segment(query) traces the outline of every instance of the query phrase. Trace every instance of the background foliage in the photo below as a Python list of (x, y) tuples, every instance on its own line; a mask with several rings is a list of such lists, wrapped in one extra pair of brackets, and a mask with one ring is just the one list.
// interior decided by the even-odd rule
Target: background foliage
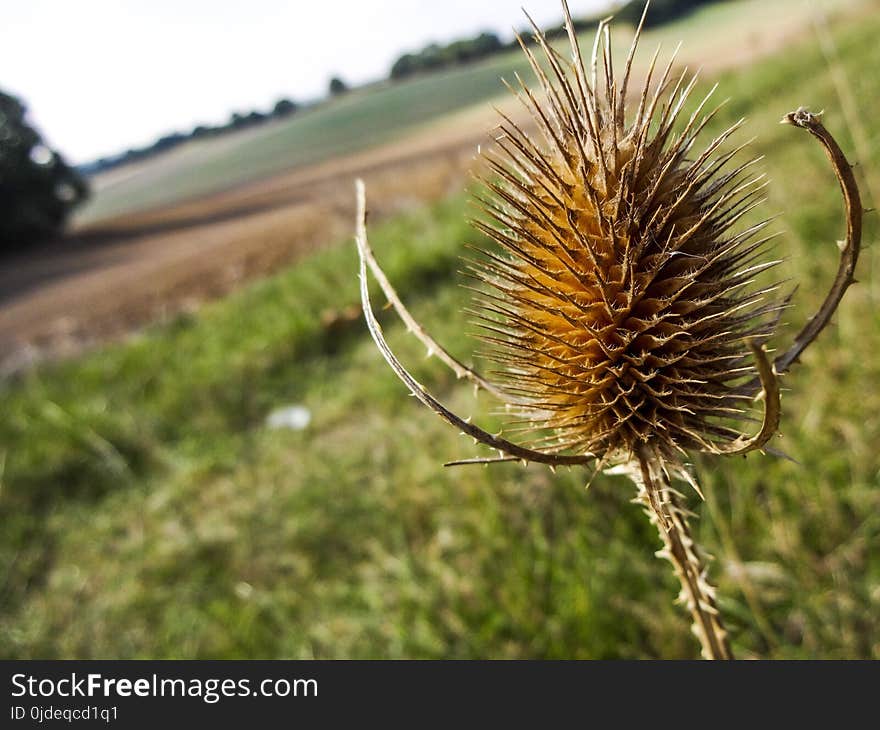
[(66, 163), (60, 154), (48, 148), (26, 116), (26, 107), (15, 97), (0, 91), (0, 253), (21, 249), (60, 231), (72, 210), (88, 196), (88, 186), (83, 177)]

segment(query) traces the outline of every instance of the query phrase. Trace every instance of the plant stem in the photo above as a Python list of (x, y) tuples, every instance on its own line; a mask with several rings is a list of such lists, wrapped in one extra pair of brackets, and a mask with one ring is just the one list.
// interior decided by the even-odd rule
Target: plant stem
[(669, 478), (660, 456), (647, 449), (642, 449), (637, 453), (638, 465), (636, 483), (639, 490), (636, 502), (642, 504), (650, 520), (657, 528), (665, 548), (657, 553), (658, 557), (664, 557), (672, 563), (682, 588), (679, 600), (687, 606), (693, 619), (693, 631), (699, 640), (702, 648), (702, 656), (706, 659), (729, 659), (733, 658), (721, 617), (716, 604), (716, 590), (706, 579), (706, 570), (688, 525), (687, 512), (681, 505), (681, 496), (670, 487)]

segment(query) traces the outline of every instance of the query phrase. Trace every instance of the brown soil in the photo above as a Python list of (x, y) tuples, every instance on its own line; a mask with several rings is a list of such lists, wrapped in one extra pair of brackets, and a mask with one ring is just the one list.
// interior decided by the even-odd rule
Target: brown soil
[(5, 259), (0, 274), (0, 372), (16, 370), (38, 358), (77, 352), (87, 345), (110, 339), (227, 293), (246, 280), (269, 273), (307, 252), (353, 233), (355, 177), (363, 177), (368, 187), (372, 217), (381, 218), (461, 189), (479, 143), (485, 143), (492, 116), (470, 112), (442, 125), (424, 129), (402, 141), (348, 157), (315, 165), (200, 199), (103, 221), (23, 255)]

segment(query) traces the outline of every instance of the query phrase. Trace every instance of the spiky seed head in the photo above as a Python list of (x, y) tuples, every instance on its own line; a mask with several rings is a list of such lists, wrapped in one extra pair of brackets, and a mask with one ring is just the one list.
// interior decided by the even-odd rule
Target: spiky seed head
[(475, 269), (485, 284), (476, 314), (492, 359), (503, 365), (504, 389), (514, 407), (524, 415), (524, 430), (547, 429), (530, 443), (547, 450), (587, 453), (609, 460), (627, 461), (642, 443), (670, 456), (686, 449), (708, 450), (739, 437), (730, 420), (748, 418), (747, 404), (755, 389), (742, 385), (754, 376), (749, 340), (769, 337), (784, 303), (770, 296), (775, 286), (755, 289), (755, 277), (775, 262), (762, 262), (767, 237), (761, 237), (766, 221), (744, 229), (736, 223), (761, 200), (762, 179), (746, 175), (756, 159), (740, 160), (741, 147), (722, 153), (722, 145), (741, 125), (736, 123), (695, 154), (696, 139), (718, 109), (706, 112), (708, 96), (687, 119), (681, 113), (697, 75), (672, 77), (673, 60), (658, 74), (656, 54), (631, 114), (627, 110), (627, 89), (638, 31), (619, 83), (614, 76), (607, 23), (600, 24), (588, 71), (568, 17), (572, 61), (565, 62), (534, 28), (543, 61), (522, 43), (541, 90), (534, 92), (520, 80), (516, 93), (534, 118), (541, 140), (537, 142), (505, 116), (495, 149), (486, 156), (491, 173), (483, 179), (489, 194), (478, 198), (489, 219), (474, 223), (504, 250), (485, 252)]

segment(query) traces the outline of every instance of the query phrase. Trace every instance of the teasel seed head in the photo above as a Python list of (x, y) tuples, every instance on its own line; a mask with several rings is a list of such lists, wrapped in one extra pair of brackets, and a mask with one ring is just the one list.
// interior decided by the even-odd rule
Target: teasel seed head
[[(488, 196), (480, 199), (490, 219), (475, 224), (504, 250), (485, 250), (474, 275), (483, 283), (477, 314), (506, 382), (502, 389), (444, 349), (410, 314), (377, 262), (366, 235), (366, 188), (357, 180), (357, 231), (361, 300), (368, 329), (383, 357), (414, 397), (475, 442), (497, 449), (498, 455), (451, 462), (447, 466), (517, 460), (554, 466), (592, 464), (628, 475), (638, 487), (638, 501), (659, 530), (664, 547), (658, 554), (672, 562), (705, 659), (728, 659), (734, 657), (707, 574), (706, 558), (692, 537), (682, 496), (671, 486), (673, 477), (701, 490), (678, 456), (690, 449), (733, 455), (763, 449), (779, 427), (780, 412), (779, 374), (786, 373), (827, 326), (854, 277), (860, 251), (863, 211), (857, 183), (843, 151), (816, 115), (801, 107), (781, 121), (809, 132), (823, 146), (840, 184), (846, 212), (846, 239), (841, 242), (837, 275), (819, 310), (801, 328), (790, 347), (769, 362), (764, 346), (788, 300), (776, 298), (777, 283), (759, 288), (761, 274), (779, 262), (765, 260), (767, 220), (744, 228), (739, 221), (761, 202), (762, 177), (746, 177), (755, 160), (737, 161), (743, 146), (721, 153), (721, 146), (741, 125), (737, 123), (695, 153), (696, 140), (717, 110), (704, 114), (708, 96), (687, 120), (678, 120), (697, 77), (671, 79), (672, 60), (654, 84), (656, 53), (632, 117), (625, 109), (631, 64), (645, 15), (636, 33), (619, 86), (612, 67), (608, 23), (600, 23), (587, 76), (566, 1), (562, 0), (572, 52), (571, 63), (563, 61), (535, 28), (537, 42), (547, 61), (544, 69), (524, 43), (523, 47), (542, 88), (540, 99), (521, 81), (518, 95), (532, 114), (544, 140), (539, 145), (506, 116), (489, 162)], [(368, 269), (409, 331), (456, 374), (525, 415), (520, 427), (532, 440), (528, 445), (489, 432), (451, 411), (414, 378), (390, 349), (371, 305)], [(749, 402), (763, 400), (762, 424), (753, 436), (740, 435), (735, 422), (747, 419)]]
[(720, 107), (707, 111), (711, 91), (686, 119), (682, 111), (697, 82), (697, 74), (672, 77), (672, 59), (659, 74), (655, 56), (640, 94), (628, 99), (628, 84), (638, 31), (619, 81), (613, 69), (608, 24), (600, 24), (588, 69), (569, 20), (571, 62), (562, 59), (535, 26), (535, 39), (543, 60), (521, 41), (541, 89), (537, 93), (520, 80), (514, 91), (530, 112), (541, 139), (535, 139), (505, 116), (482, 178), (485, 193), (477, 198), (486, 215), (474, 224), (503, 250), (485, 250), (473, 268), (482, 285), (475, 314), (490, 357), (501, 366), (502, 389), (511, 408), (523, 416), (517, 427), (530, 434), (528, 446), (555, 453), (591, 454), (606, 463), (630, 462), (638, 449), (648, 447), (673, 463), (687, 450), (724, 451), (743, 443), (735, 422), (749, 419), (750, 401), (757, 394), (755, 348), (772, 334), (785, 300), (776, 297), (777, 283), (758, 287), (762, 273), (779, 262), (765, 260), (767, 220), (744, 228), (740, 221), (762, 202), (763, 176), (751, 174), (757, 159), (743, 155), (744, 145), (725, 151), (725, 143), (742, 126), (740, 121), (700, 148), (701, 133)]

